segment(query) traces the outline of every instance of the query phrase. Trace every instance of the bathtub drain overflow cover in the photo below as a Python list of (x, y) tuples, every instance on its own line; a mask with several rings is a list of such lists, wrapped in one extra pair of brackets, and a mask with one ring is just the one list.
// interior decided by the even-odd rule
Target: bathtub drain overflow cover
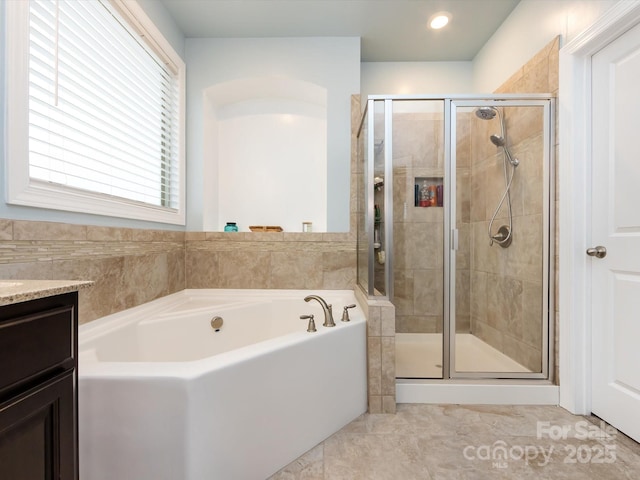
[(223, 324), (223, 320), (222, 317), (218, 316), (214, 316), (211, 320), (211, 326), (216, 332), (220, 331), (221, 328)]

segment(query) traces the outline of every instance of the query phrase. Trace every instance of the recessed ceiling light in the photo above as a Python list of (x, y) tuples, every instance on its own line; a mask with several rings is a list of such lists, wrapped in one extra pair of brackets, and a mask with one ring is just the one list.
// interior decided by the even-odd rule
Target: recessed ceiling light
[(447, 25), (451, 18), (451, 14), (447, 12), (438, 12), (432, 16), (429, 20), (429, 24), (430, 28), (435, 29), (440, 29)]

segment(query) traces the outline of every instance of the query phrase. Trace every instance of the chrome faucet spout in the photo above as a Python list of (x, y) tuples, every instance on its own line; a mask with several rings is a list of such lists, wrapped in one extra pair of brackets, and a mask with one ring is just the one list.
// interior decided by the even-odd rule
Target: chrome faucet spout
[(304, 298), (305, 303), (313, 300), (315, 300), (319, 302), (323, 310), (325, 319), (323, 325), (323, 326), (328, 327), (332, 327), (336, 326), (333, 318), (332, 311), (332, 305), (328, 304), (323, 298), (317, 295), (310, 295)]

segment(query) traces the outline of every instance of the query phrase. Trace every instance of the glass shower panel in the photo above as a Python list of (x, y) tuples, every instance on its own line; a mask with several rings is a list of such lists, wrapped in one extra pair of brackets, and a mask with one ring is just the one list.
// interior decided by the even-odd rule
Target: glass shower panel
[(375, 116), (374, 120), (373, 169), (373, 217), (373, 247), (374, 251), (373, 262), (373, 282), (375, 295), (388, 295), (386, 280), (386, 240), (385, 235), (386, 203), (385, 172), (387, 147), (386, 143), (385, 114), (385, 101), (374, 101)]
[(357, 283), (365, 292), (369, 292), (369, 280), (368, 276), (369, 260), (369, 241), (367, 233), (367, 217), (366, 213), (367, 203), (367, 168), (369, 152), (368, 150), (369, 142), (369, 112), (368, 107), (366, 107), (357, 137), (357, 149), (356, 174), (357, 189), (356, 200), (357, 240)]
[(379, 255), (384, 247), (384, 222), (383, 217), (385, 200), (384, 189), (385, 163), (385, 101), (369, 99), (358, 134), (358, 167), (357, 218), (357, 282), (369, 296), (382, 296), (386, 295), (386, 279), (384, 263), (384, 255)]
[(544, 187), (548, 173), (548, 137), (545, 133), (545, 106), (512, 102), (482, 102), (472, 106), (467, 101), (455, 106), (454, 149), (456, 211), (453, 220), (458, 236), (458, 247), (453, 264), (455, 268), (455, 301), (452, 307), (452, 376), (463, 376), (480, 372), (493, 377), (514, 377), (542, 372), (547, 321), (544, 297), (546, 271), (543, 265), (548, 203), (548, 190)]
[(400, 378), (443, 378), (444, 274), (444, 227), (445, 149), (444, 100), (394, 100), (392, 118), (393, 226), (393, 302), (396, 308), (396, 375)]

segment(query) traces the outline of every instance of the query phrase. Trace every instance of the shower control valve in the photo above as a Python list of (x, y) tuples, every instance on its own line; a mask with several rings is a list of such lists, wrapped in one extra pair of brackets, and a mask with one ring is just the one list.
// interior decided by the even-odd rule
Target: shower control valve
[(350, 320), (349, 316), (348, 309), (353, 308), (357, 307), (356, 306), (355, 304), (352, 304), (348, 305), (343, 308), (343, 312), (341, 320), (343, 322), (349, 322)]

